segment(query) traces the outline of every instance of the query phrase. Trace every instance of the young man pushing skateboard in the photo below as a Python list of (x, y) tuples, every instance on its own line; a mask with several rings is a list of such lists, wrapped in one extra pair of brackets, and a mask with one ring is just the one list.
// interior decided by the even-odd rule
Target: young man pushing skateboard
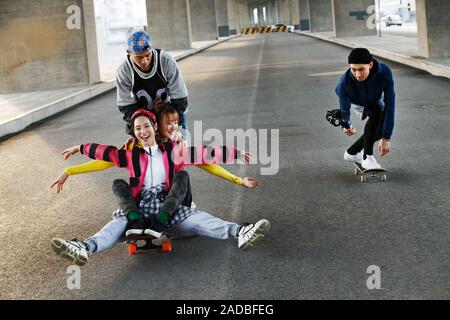
[(361, 120), (368, 118), (363, 135), (351, 146), (344, 152), (344, 160), (361, 163), (363, 169), (377, 169), (381, 167), (373, 155), (373, 147), (376, 141), (380, 140), (378, 147), (378, 152), (381, 157), (390, 152), (390, 141), (394, 126), (395, 114), (395, 98), (394, 83), (391, 69), (386, 64), (376, 61), (367, 49), (363, 48), (356, 48), (351, 51), (348, 57), (349, 68), (346, 72), (340, 79), (335, 91), (339, 98), (340, 108), (343, 117), (341, 125), (346, 136), (352, 136), (355, 132), (351, 125), (350, 116), (350, 108), (360, 116)]

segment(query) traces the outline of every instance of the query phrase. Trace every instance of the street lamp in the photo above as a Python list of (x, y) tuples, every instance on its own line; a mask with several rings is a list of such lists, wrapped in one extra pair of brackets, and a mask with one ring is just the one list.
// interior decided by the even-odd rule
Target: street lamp
[(381, 37), (381, 11), (380, 7), (381, 8), (380, 4), (381, 0), (378, 0), (378, 36)]

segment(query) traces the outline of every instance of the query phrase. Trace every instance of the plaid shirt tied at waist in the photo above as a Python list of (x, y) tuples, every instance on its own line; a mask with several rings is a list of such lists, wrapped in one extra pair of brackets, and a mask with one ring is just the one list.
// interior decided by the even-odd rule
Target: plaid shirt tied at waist
[[(138, 206), (142, 214), (147, 218), (153, 215), (158, 214), (165, 200), (168, 193), (165, 189), (163, 185), (158, 185), (145, 190), (144, 190), (138, 200)], [(171, 218), (170, 225), (176, 225), (184, 220), (192, 214), (197, 210), (186, 206), (180, 205), (176, 211)], [(117, 209), (112, 213), (113, 219), (117, 219), (121, 218), (126, 217), (125, 212), (121, 209)]]

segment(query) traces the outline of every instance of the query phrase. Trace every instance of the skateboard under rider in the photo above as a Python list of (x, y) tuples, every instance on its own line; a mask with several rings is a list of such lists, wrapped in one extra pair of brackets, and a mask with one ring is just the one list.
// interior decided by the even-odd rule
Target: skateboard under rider
[(171, 252), (172, 248), (171, 240), (164, 233), (160, 234), (150, 229), (146, 229), (143, 234), (139, 235), (129, 235), (125, 238), (128, 245), (128, 253), (131, 255), (149, 252), (150, 251), (154, 251)]
[(355, 167), (355, 175), (361, 175), (361, 182), (365, 182), (369, 180), (375, 180), (386, 181), (386, 176), (387, 170), (383, 168), (373, 169), (366, 169), (362, 167), (361, 163), (355, 162), (354, 161)]

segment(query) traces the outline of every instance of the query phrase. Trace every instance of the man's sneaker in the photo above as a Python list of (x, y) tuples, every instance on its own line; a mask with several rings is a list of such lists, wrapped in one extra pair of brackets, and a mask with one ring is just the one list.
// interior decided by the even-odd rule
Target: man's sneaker
[(253, 246), (255, 242), (259, 240), (264, 237), (263, 233), (267, 232), (270, 228), (270, 224), (268, 220), (264, 219), (258, 221), (258, 222), (254, 224), (248, 224), (244, 225), (239, 228), (237, 233), (238, 239), (238, 247), (244, 250), (248, 248), (249, 246)]
[(373, 155), (370, 155), (366, 156), (366, 159), (363, 159), (361, 164), (364, 169), (368, 170), (373, 169), (377, 169), (381, 168), (377, 161)]
[(158, 232), (152, 229), (146, 229), (144, 232), (144, 234), (155, 238), (155, 239), (159, 239), (162, 238), (163, 234), (162, 232)]
[(130, 225), (128, 230), (126, 232), (126, 237), (138, 237), (143, 235), (146, 228), (147, 229), (149, 225), (150, 224), (143, 219), (141, 219), (134, 222)]
[(360, 151), (360, 152), (355, 155), (352, 155), (345, 151), (344, 156), (344, 160), (354, 162), (361, 163), (363, 159), (363, 150)]
[(138, 239), (145, 235), (157, 238), (161, 238), (162, 232), (168, 228), (157, 220), (155, 215), (152, 215), (151, 217), (145, 220), (139, 220), (133, 223), (130, 227), (126, 232), (126, 236), (128, 240)]
[(88, 249), (87, 245), (83, 242), (79, 241), (76, 239), (70, 240), (66, 240), (58, 238), (53, 238), (51, 242), (51, 246), (54, 252), (58, 255), (65, 259), (69, 260), (77, 265), (82, 266), (86, 264), (88, 260)]

